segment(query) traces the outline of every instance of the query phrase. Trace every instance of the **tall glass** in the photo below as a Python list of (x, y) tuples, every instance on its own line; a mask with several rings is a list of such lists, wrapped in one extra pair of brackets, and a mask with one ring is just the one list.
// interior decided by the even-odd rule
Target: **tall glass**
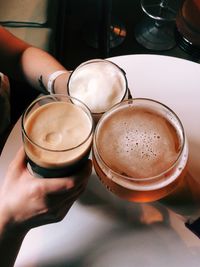
[(68, 94), (71, 96), (81, 100), (88, 106), (92, 113), (93, 119), (97, 123), (102, 114), (112, 107), (115, 104), (120, 102), (129, 97), (129, 92), (128, 85), (125, 73), (119, 66), (110, 61), (102, 59), (94, 59), (82, 63), (72, 72), (67, 85)]
[(34, 174), (43, 177), (60, 177), (70, 175), (84, 164), (90, 153), (93, 135), (93, 120), (90, 111), (84, 103), (74, 98), (64, 95), (58, 95), (54, 94), (40, 97), (31, 103), (22, 116), (22, 132), (24, 147), (27, 156), (28, 162)]
[(148, 202), (160, 199), (168, 195), (183, 182), (186, 171), (188, 156), (188, 147), (183, 126), (180, 120), (172, 110), (163, 104), (151, 99), (138, 98), (124, 101), (116, 105), (103, 115), (96, 126), (93, 143), (93, 160), (95, 171), (104, 185), (112, 192), (122, 198), (135, 202)]

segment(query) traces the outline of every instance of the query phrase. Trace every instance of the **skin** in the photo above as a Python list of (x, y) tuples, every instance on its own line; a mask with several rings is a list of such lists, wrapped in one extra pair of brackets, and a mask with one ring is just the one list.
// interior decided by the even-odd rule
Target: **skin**
[[(87, 162), (83, 169), (78, 170), (74, 176), (63, 178), (40, 179), (31, 175), (27, 169), (24, 151), (22, 147), (9, 166), (6, 174), (0, 187), (0, 262), (1, 267), (8, 267), (13, 266), (24, 238), (31, 228), (46, 224), (58, 222), (64, 218), (74, 202), (84, 190), (91, 172), (91, 161)], [(45, 88), (47, 86), (49, 75), (58, 70), (65, 70), (65, 69), (54, 57), (38, 48), (32, 46), (17, 38), (2, 27), (0, 27), (0, 71), (12, 78), (26, 81), (30, 85), (37, 90), (41, 91), (41, 79)], [(66, 84), (70, 73), (66, 70), (66, 73), (58, 77), (55, 82), (54, 87), (55, 93), (66, 93)]]
[(69, 72), (52, 56), (48, 53), (38, 48), (32, 46), (17, 38), (12, 34), (2, 27), (0, 27), (0, 61), (1, 71), (9, 77), (19, 80), (24, 80), (26, 81), (37, 90), (41, 90), (41, 86), (39, 81), (41, 76), (44, 86), (47, 87), (49, 75), (58, 70), (66, 70), (67, 72), (56, 79), (54, 88), (56, 93), (66, 93), (66, 84), (69, 76)]
[(11, 163), (3, 183), (0, 189), (0, 253), (0, 257), (1, 267), (8, 267), (13, 266), (18, 253), (24, 238), (30, 229), (42, 225), (61, 221), (65, 216), (74, 202), (84, 190), (87, 184), (88, 178), (91, 173), (91, 161), (88, 160), (87, 164), (73, 176), (62, 178), (58, 178), (42, 179), (32, 176), (27, 169), (26, 164), (24, 149), (21, 148)]
[[(90, 161), (80, 170), (73, 176), (64, 178), (41, 179), (34, 177), (28, 172), (23, 149), (20, 150), (9, 166), (5, 177), (1, 177), (3, 182), (0, 188), (0, 267), (9, 267), (13, 266), (25, 236), (34, 227), (50, 223), (54, 223), (63, 219), (73, 204), (84, 190), (87, 184), (87, 180), (91, 173), (91, 163)], [(56, 59), (46, 52), (30, 45), (17, 38), (0, 26), (0, 71), (4, 73), (9, 77), (25, 81), (37, 90), (41, 91), (41, 79), (45, 88), (47, 86), (49, 75), (58, 70), (66, 70)], [(69, 77), (69, 71), (57, 78), (54, 85), (54, 89), (55, 93), (66, 93), (66, 84)], [(173, 194), (165, 198), (162, 203), (181, 215), (180, 208), (177, 204), (177, 194), (176, 190)], [(197, 202), (197, 213), (199, 209), (199, 186), (195, 184), (192, 194), (192, 205), (194, 198)], [(188, 184), (186, 190), (186, 195), (182, 195), (182, 191), (178, 192), (178, 196), (188, 196)], [(179, 202), (182, 207), (182, 200)], [(193, 179), (189, 179), (190, 184)]]

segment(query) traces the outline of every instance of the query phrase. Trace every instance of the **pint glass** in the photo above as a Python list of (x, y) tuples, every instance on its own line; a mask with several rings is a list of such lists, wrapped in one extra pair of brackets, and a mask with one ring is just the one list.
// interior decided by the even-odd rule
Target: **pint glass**
[(82, 63), (72, 72), (70, 77), (68, 81), (67, 89), (69, 95), (77, 98), (84, 102), (89, 108), (91, 110), (94, 121), (97, 122), (104, 112), (105, 112), (109, 109), (114, 105), (129, 97), (129, 93), (128, 85), (125, 73), (119, 66), (112, 62), (107, 60), (101, 59), (94, 59)]
[(142, 98), (137, 98), (124, 101), (116, 105), (103, 115), (96, 126), (93, 142), (93, 160), (95, 171), (104, 185), (112, 192), (122, 198), (135, 202), (148, 202), (160, 199), (168, 195), (183, 182), (187, 164), (188, 156), (188, 148), (183, 126), (180, 120), (172, 110), (163, 104), (154, 100)]
[(71, 174), (84, 164), (90, 153), (93, 135), (93, 120), (90, 112), (86, 105), (79, 100), (65, 95), (58, 95), (54, 95), (42, 96), (31, 103), (22, 116), (22, 132), (24, 147), (27, 157), (28, 162), (34, 174), (43, 177), (60, 177), (67, 176)]

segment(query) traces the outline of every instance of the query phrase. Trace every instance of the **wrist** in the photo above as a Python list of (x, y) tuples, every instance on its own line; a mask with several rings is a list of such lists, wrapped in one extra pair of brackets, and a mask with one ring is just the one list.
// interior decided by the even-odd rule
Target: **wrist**
[[(6, 207), (4, 207), (3, 202), (4, 201), (1, 201), (0, 202), (0, 236), (4, 236), (8, 231), (9, 233), (10, 223), (11, 220), (9, 219), (8, 212), (6, 212)], [(0, 197), (1, 200), (2, 200), (2, 197)]]
[(61, 94), (65, 94), (66, 96), (67, 92), (67, 85), (70, 74), (70, 72), (67, 72), (63, 74), (56, 78), (58, 79), (55, 80), (54, 87), (54, 93)]
[(47, 84), (47, 89), (50, 94), (55, 93), (61, 93), (66, 94), (67, 92), (67, 83), (70, 73), (66, 70), (58, 70), (49, 75), (48, 81)]
[(28, 231), (28, 229), (26, 230), (21, 229), (21, 227), (16, 225), (15, 224), (11, 222), (5, 221), (0, 220), (0, 243), (1, 241), (2, 240), (13, 239), (23, 239), (27, 233)]
[(13, 239), (19, 238), (23, 238), (26, 234), (28, 231), (28, 229), (25, 229), (21, 226), (17, 224), (16, 223), (12, 217), (13, 216), (10, 216), (8, 207), (4, 207), (1, 200), (0, 207), (0, 240), (9, 238), (10, 239), (15, 238)]

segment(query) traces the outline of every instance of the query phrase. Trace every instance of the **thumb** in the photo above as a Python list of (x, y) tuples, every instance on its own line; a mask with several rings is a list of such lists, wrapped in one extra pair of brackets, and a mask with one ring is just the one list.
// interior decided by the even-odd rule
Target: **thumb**
[(17, 164), (20, 165), (25, 163), (25, 152), (23, 147), (22, 145), (16, 154), (14, 159)]

